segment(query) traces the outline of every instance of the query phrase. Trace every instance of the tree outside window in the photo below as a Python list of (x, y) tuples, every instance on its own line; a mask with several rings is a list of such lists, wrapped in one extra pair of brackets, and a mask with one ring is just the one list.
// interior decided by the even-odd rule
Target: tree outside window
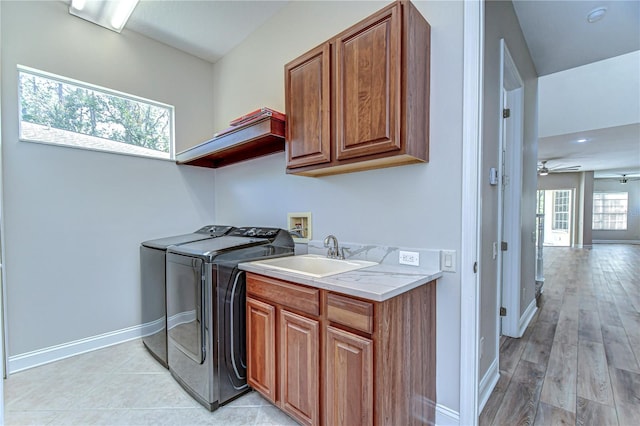
[(19, 73), (21, 139), (72, 146), (172, 159), (173, 151), (173, 107), (55, 76), (38, 71), (21, 67)]

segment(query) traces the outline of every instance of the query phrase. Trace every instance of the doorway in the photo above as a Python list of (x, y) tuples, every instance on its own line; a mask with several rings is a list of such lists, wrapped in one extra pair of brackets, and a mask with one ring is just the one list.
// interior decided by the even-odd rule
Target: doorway
[(573, 201), (574, 193), (574, 189), (556, 189), (552, 190), (538, 190), (538, 207), (537, 211), (541, 211), (544, 215), (543, 235), (544, 246), (571, 247), (573, 239), (573, 213), (574, 205)]
[[(506, 335), (512, 337), (520, 337), (522, 331), (520, 325), (521, 239), (522, 220), (521, 205), (523, 174), (523, 137), (524, 83), (503, 38), (501, 42), (501, 109), (502, 113), (500, 137), (499, 163), (500, 188), (498, 199), (499, 208), (497, 245), (498, 295), (501, 312), (496, 325), (496, 345), (499, 346), (499, 336)], [(497, 355), (500, 347), (496, 347)]]

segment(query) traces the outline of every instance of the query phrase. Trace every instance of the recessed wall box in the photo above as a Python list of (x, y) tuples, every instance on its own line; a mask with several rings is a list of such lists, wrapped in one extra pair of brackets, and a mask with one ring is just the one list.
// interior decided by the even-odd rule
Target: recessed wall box
[(295, 242), (300, 243), (307, 243), (312, 237), (312, 231), (311, 212), (304, 212), (300, 213), (288, 213), (287, 224), (287, 228)]

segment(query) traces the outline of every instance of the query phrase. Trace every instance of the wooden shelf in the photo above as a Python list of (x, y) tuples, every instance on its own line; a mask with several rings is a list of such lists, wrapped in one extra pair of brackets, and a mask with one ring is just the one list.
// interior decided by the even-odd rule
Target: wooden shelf
[(250, 125), (209, 140), (194, 147), (176, 154), (176, 163), (182, 165), (188, 165), (212, 168), (217, 168), (285, 150), (285, 122), (271, 117), (266, 117)]

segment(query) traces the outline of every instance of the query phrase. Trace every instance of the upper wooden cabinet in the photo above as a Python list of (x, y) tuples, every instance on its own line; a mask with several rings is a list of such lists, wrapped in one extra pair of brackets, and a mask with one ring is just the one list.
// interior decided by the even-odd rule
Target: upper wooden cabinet
[(286, 66), (285, 106), (288, 116), (286, 139), (291, 142), (287, 151), (288, 167), (299, 167), (329, 162), (331, 158), (330, 151), (330, 121), (329, 117), (330, 85), (330, 68), (329, 45), (325, 44), (309, 52)]
[(285, 93), (288, 124), (286, 147), (288, 155), (287, 172), (311, 176), (319, 176), (428, 161), (429, 125), (429, 88), (430, 26), (411, 3), (402, 1), (393, 3), (286, 65), (285, 70)]
[(400, 136), (400, 111), (398, 107), (400, 100), (400, 40), (398, 16), (401, 6), (397, 5), (360, 23), (334, 40), (335, 62), (336, 153), (337, 160), (341, 160), (401, 149)]

